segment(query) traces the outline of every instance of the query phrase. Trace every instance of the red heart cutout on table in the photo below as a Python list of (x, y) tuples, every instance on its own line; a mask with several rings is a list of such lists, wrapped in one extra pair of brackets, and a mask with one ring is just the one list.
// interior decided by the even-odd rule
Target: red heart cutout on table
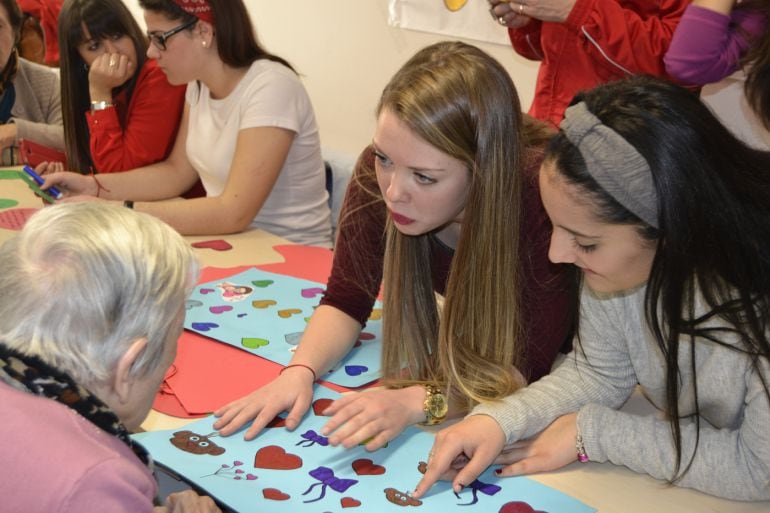
[(265, 427), (268, 428), (272, 428), (285, 427), (286, 423), (286, 419), (282, 417), (278, 416), (275, 417), (275, 418), (268, 423)]
[(317, 400), (312, 403), (312, 407), (315, 415), (320, 417), (324, 411), (333, 403), (333, 399), (323, 398)]
[(255, 455), (254, 468), (260, 468), (282, 470), (288, 470), (297, 469), (302, 466), (302, 459), (296, 455), (288, 453), (281, 447), (272, 445), (261, 448)]
[(345, 497), (340, 500), (341, 505), (343, 508), (358, 507), (361, 505), (361, 502), (353, 498), (349, 497)]
[(203, 248), (212, 249), (218, 251), (224, 251), (232, 249), (232, 247), (229, 243), (221, 239), (216, 240), (212, 240), (196, 242), (191, 244), (192, 247), (197, 248)]
[(273, 488), (267, 488), (262, 490), (263, 498), (270, 500), (282, 501), (287, 500), (291, 497), (287, 494), (277, 489)]
[(358, 459), (352, 462), (352, 467), (357, 475), (383, 475), (386, 471), (385, 467), (373, 463), (372, 459)]
[(22, 228), (26, 222), (38, 209), (32, 208), (13, 208), (15, 209), (3, 210), (0, 214), (0, 228), (4, 229), (17, 231), (22, 229)]
[(543, 511), (538, 510), (534, 510), (528, 503), (521, 501), (514, 501), (506, 503), (502, 506), (498, 513), (548, 513)]

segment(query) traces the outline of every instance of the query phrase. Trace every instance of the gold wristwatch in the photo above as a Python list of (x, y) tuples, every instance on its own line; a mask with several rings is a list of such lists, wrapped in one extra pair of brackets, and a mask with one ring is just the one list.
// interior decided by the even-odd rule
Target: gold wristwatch
[(423, 409), (426, 420), (420, 424), (427, 425), (435, 425), (441, 423), (446, 417), (448, 410), (448, 405), (446, 397), (438, 386), (432, 385), (424, 385), (426, 392), (426, 396), (423, 405)]

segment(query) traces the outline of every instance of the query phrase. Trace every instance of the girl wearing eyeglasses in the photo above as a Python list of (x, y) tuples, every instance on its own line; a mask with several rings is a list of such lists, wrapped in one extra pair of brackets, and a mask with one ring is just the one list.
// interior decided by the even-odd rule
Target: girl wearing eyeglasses
[[(235, 233), (251, 227), (260, 228), (300, 244), (331, 246), (331, 228), (319, 134), (310, 100), (297, 75), (285, 60), (267, 53), (258, 43), (242, 0), (140, 0), (151, 43), (146, 53), (165, 73), (170, 84), (188, 84), (181, 124), (171, 153), (164, 161), (129, 172), (93, 177), (72, 173), (53, 173), (44, 186), (60, 185), (68, 201), (81, 201), (83, 195), (118, 201), (161, 218), (183, 234), (216, 234)], [(200, 176), (207, 197), (184, 201), (158, 201), (175, 198), (188, 189)], [(51, 171), (50, 166), (42, 165), (40, 171)]]
[(132, 15), (121, 0), (66, 0), (59, 17), (59, 29), (64, 128), (69, 168), (82, 172), (113, 173), (151, 164), (165, 159), (171, 151), (181, 117), (184, 101), (185, 87), (171, 85), (155, 61), (146, 58), (148, 42)]

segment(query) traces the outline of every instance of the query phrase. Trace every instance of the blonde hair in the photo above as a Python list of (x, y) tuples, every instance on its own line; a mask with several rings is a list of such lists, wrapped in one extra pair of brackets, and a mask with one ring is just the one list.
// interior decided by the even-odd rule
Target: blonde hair
[(471, 178), (457, 249), (451, 266), (443, 309), (439, 314), (433, 290), (430, 249), (432, 235), (405, 236), (388, 221), (384, 272), (383, 339), (383, 376), (390, 387), (437, 381), (454, 393), (453, 400), (463, 408), (508, 395), (521, 386), (511, 368), (525, 365), (524, 334), (520, 312), (520, 249), (519, 241), (522, 187), (522, 118), (517, 93), (509, 76), (499, 63), (478, 48), (459, 42), (441, 42), (422, 49), (401, 68), (384, 89), (377, 111), (391, 111), (420, 138), (466, 165)]

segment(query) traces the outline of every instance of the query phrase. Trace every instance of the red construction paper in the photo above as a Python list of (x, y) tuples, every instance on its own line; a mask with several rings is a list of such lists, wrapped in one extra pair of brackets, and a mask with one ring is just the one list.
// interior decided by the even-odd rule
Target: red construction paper
[(15, 208), (11, 209), (0, 211), (0, 228), (4, 229), (17, 231), (21, 230), (26, 222), (38, 209), (34, 208)]
[(192, 247), (197, 248), (205, 248), (220, 251), (232, 250), (232, 245), (226, 241), (222, 239), (218, 239), (216, 240), (212, 240), (196, 242), (191, 244)]

